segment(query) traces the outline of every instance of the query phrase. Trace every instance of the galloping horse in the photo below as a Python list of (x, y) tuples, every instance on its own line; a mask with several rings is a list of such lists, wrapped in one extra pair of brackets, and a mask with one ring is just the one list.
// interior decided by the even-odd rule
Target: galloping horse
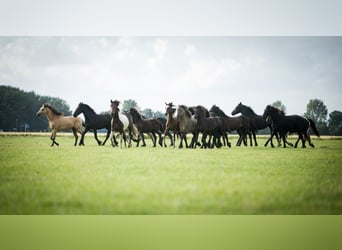
[[(218, 106), (214, 105), (213, 105), (209, 111), (212, 117), (213, 116), (219, 116), (223, 118), (225, 122), (225, 128), (227, 132), (231, 132), (235, 130), (239, 133), (239, 138), (236, 145), (240, 146), (242, 141), (246, 146), (245, 140), (248, 133), (249, 135), (250, 129), (250, 121), (246, 116), (230, 117), (225, 114)], [(227, 145), (230, 146), (230, 143)], [(250, 136), (250, 140), (251, 142), (251, 138)]]
[[(131, 116), (132, 114), (133, 122), (139, 131), (139, 135), (141, 138), (143, 143), (142, 146), (146, 146), (146, 144), (144, 138), (143, 133), (152, 133), (153, 147), (157, 146), (156, 145), (156, 136), (155, 134), (157, 133), (159, 137), (159, 143), (161, 147), (162, 145), (162, 140), (161, 135), (163, 131), (161, 123), (156, 119), (144, 119), (142, 115), (140, 114), (136, 108), (131, 108), (130, 111)], [(137, 145), (138, 146), (139, 144), (139, 139)]]
[[(259, 146), (258, 145), (256, 138), (256, 132), (261, 129), (269, 128), (271, 132), (271, 134), (272, 135), (273, 128), (272, 125), (272, 121), (268, 122), (260, 115), (256, 114), (252, 108), (245, 105), (244, 105), (240, 102), (235, 108), (232, 112), (232, 115), (236, 115), (236, 114), (240, 113), (245, 116), (247, 116), (250, 120), (252, 125), (251, 127), (251, 131), (253, 135), (254, 141), (255, 146)], [(271, 142), (272, 149), (274, 147), (272, 139), (271, 135), (266, 142), (264, 146), (266, 147), (269, 142)], [(278, 137), (278, 136), (277, 132), (275, 135), (277, 139), (278, 143), (278, 146), (280, 146), (280, 141)], [(284, 111), (279, 111), (284, 113), (281, 114), (285, 115)], [(290, 143), (287, 144), (291, 145)]]
[(72, 129), (75, 139), (74, 147), (75, 145), (76, 147), (78, 138), (77, 132), (81, 133), (82, 135), (82, 122), (81, 118), (76, 118), (72, 116), (65, 116), (54, 108), (48, 104), (43, 104), (42, 106), (36, 114), (38, 116), (42, 115), (42, 114), (46, 115), (47, 118), (49, 122), (49, 126), (52, 131), (50, 139), (52, 140), (52, 142), (51, 146), (54, 146), (55, 143), (58, 147), (60, 145), (55, 141), (57, 131), (64, 130)]
[(128, 145), (130, 148), (131, 144), (132, 133), (136, 136), (138, 136), (138, 132), (137, 129), (133, 123), (131, 119), (129, 119), (128, 115), (124, 113), (124, 114), (120, 113), (120, 110), (118, 106), (119, 106), (120, 102), (116, 100), (114, 101), (111, 100), (111, 113), (112, 117), (111, 122), (111, 132), (110, 139), (111, 137), (112, 146), (116, 146), (114, 132), (119, 132), (120, 134), (120, 146), (122, 149), (122, 140), (124, 140), (125, 146), (126, 148), (126, 135), (125, 133), (127, 130), (128, 134)]
[(106, 138), (102, 144), (102, 145), (106, 145), (105, 144), (108, 139), (110, 134), (111, 116), (110, 114), (96, 114), (96, 112), (89, 106), (88, 105), (81, 102), (76, 109), (73, 114), (74, 117), (76, 117), (80, 114), (83, 113), (85, 118), (85, 128), (84, 132), (83, 132), (80, 140), (79, 145), (84, 145), (84, 137), (87, 132), (91, 130), (93, 130), (94, 134), (94, 137), (99, 145), (101, 145), (101, 141), (97, 138), (97, 129), (99, 129), (106, 128), (107, 132)]
[[(227, 139), (224, 124), (225, 122), (223, 118), (218, 116), (214, 117), (209, 117), (209, 113), (205, 108), (204, 110), (201, 106), (197, 106), (195, 109), (195, 118), (197, 121), (197, 126), (198, 130), (202, 132), (202, 144), (201, 148), (208, 148), (206, 147), (212, 148), (215, 146), (218, 148), (222, 146), (220, 142), (220, 137), (222, 136)], [(210, 138), (207, 143), (206, 141), (206, 136), (209, 134)], [(213, 138), (213, 142), (211, 145), (211, 137), (215, 137)]]
[[(191, 113), (185, 105), (179, 105), (177, 111), (177, 118), (179, 122), (179, 129), (181, 140), (179, 145), (179, 149), (183, 147), (183, 140), (185, 140), (186, 147), (192, 147), (190, 148), (196, 147), (197, 137), (198, 139), (198, 133), (197, 122), (195, 118), (193, 118)], [(192, 133), (193, 137), (191, 142), (189, 146), (188, 146), (186, 137), (187, 133)]]
[(302, 142), (302, 147), (305, 148), (305, 140), (308, 140), (309, 146), (314, 147), (313, 143), (311, 142), (310, 135), (307, 133), (310, 126), (314, 132), (318, 137), (320, 136), (318, 131), (313, 120), (311, 119), (296, 115), (292, 115), (288, 116), (281, 114), (278, 109), (268, 105), (265, 109), (263, 116), (265, 118), (268, 116), (270, 116), (273, 122), (274, 130), (271, 136), (272, 138), (278, 132), (283, 140), (283, 147), (286, 148), (286, 136), (288, 132), (293, 133), (298, 133), (298, 138), (295, 144), (295, 149), (297, 146), (300, 139)]
[(163, 136), (164, 146), (166, 146), (165, 142), (165, 138), (166, 134), (170, 133), (169, 130), (173, 131), (173, 141), (171, 136), (170, 138), (171, 140), (171, 146), (174, 146), (175, 148), (175, 142), (174, 144), (176, 134), (179, 134), (179, 122), (175, 116), (174, 115), (176, 111), (172, 102), (170, 103), (165, 103), (167, 107), (166, 108), (166, 113), (167, 119)]

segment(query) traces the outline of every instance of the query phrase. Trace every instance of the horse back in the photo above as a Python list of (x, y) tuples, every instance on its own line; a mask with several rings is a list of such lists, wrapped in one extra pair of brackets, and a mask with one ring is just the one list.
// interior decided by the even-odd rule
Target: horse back
[(68, 116), (64, 116), (62, 115), (53, 121), (50, 121), (50, 128), (53, 129), (62, 130), (66, 130), (74, 128), (78, 129), (82, 127), (82, 120), (80, 117)]
[(289, 132), (291, 133), (298, 132), (302, 132), (307, 131), (310, 125), (310, 122), (305, 118), (301, 116), (295, 115), (290, 115), (288, 116), (284, 116), (283, 119), (279, 120), (281, 121), (277, 123), (274, 123), (278, 130), (285, 132)]

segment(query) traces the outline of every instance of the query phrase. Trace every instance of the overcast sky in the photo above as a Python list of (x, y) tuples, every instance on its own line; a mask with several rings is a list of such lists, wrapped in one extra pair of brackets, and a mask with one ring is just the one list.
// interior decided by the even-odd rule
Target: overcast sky
[(1, 0), (0, 17), (0, 84), (13, 86), (42, 95), (56, 96), (65, 99), (73, 110), (80, 101), (90, 104), (98, 112), (108, 110), (110, 99), (135, 99), (142, 108), (164, 111), (164, 102), (172, 101), (177, 104), (210, 106), (216, 104), (228, 113), (241, 101), (255, 109), (256, 113), (262, 113), (266, 105), (278, 100), (282, 101), (289, 113), (304, 114), (309, 99), (321, 98), (330, 111), (342, 109), (340, 98), (342, 73), (342, 43), (341, 16), (342, 1), (336, 0), (195, 0), (58, 0), (34, 0), (30, 1), (14, 0)]
[(73, 110), (81, 101), (90, 105), (98, 112), (109, 110), (110, 99), (117, 99), (121, 101), (128, 99), (135, 99), (141, 108), (164, 111), (165, 107), (164, 102), (173, 102), (177, 104), (195, 105), (202, 104), (209, 108), (215, 103), (229, 114), (240, 101), (250, 106), (258, 113), (262, 113), (266, 105), (280, 99), (287, 108), (288, 113), (303, 114), (310, 99), (319, 98), (327, 105), (329, 112), (342, 109), (341, 95), (342, 89), (342, 37), (226, 37), (222, 36), (192, 37), (157, 37), (153, 36), (143, 37), (98, 37), (94, 36), (84, 37), (47, 37), (0, 37), (0, 84), (18, 87), (27, 91), (34, 91), (38, 94), (60, 97), (66, 100)]

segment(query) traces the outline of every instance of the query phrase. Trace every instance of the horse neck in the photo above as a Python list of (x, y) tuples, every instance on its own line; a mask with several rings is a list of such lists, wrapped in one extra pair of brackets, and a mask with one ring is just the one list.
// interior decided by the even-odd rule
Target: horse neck
[(83, 109), (82, 113), (84, 114), (85, 119), (90, 119), (96, 116), (97, 114), (89, 108), (85, 106)]
[(142, 117), (137, 113), (136, 113), (133, 115), (132, 116), (134, 123), (137, 123), (142, 122)]
[(275, 111), (270, 114), (270, 115), (273, 121), (278, 121), (284, 117), (284, 115), (282, 115), (276, 111)]
[(49, 109), (47, 109), (48, 111), (49, 112), (45, 113), (49, 121), (54, 122), (52, 121), (56, 120), (56, 118), (61, 116), (63, 115), (59, 115), (59, 116), (53, 113), (53, 111)]
[(178, 120), (174, 117), (174, 112), (170, 111), (172, 112), (167, 112), (167, 120), (172, 121)]
[(243, 115), (250, 117), (253, 117), (260, 116), (258, 115), (253, 111), (249, 108), (244, 106), (242, 106), (240, 110), (240, 113)]

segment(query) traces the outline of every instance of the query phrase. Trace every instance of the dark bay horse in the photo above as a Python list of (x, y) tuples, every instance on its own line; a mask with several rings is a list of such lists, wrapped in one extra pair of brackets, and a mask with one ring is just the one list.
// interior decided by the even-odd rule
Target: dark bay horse
[(163, 136), (164, 146), (166, 146), (165, 141), (165, 136), (170, 133), (169, 130), (173, 131), (173, 139), (172, 141), (172, 137), (170, 137), (171, 141), (171, 145), (169, 146), (174, 146), (175, 148), (175, 138), (179, 133), (179, 122), (175, 116), (176, 108), (174, 108), (174, 106), (172, 102), (170, 103), (165, 103), (166, 105), (166, 114), (167, 118), (166, 122)]
[[(184, 105), (179, 105), (177, 111), (177, 119), (179, 122), (179, 131), (181, 140), (179, 145), (179, 149), (183, 147), (183, 141), (184, 139), (187, 149), (188, 147), (195, 148), (196, 146), (198, 135), (197, 120), (194, 118), (188, 108)], [(193, 135), (190, 145), (188, 145), (186, 137), (187, 133), (192, 133)]]
[[(223, 117), (215, 116), (217, 117), (210, 117), (208, 111), (200, 106), (195, 107), (195, 114), (194, 116), (197, 121), (197, 127), (200, 132), (202, 132), (202, 141), (201, 139), (202, 144), (201, 148), (212, 148), (215, 146), (219, 149), (222, 145), (221, 141), (220, 143), (220, 138), (222, 135), (225, 139), (226, 138), (226, 134), (224, 122), (225, 124), (225, 122)], [(209, 134), (210, 138), (207, 143), (206, 138)], [(211, 144), (211, 137), (213, 137), (213, 141)]]
[[(242, 141), (246, 146), (245, 140), (248, 133), (249, 135), (250, 129), (250, 120), (246, 116), (230, 117), (223, 112), (218, 106), (214, 105), (213, 105), (209, 111), (212, 117), (213, 116), (219, 116), (223, 118), (225, 122), (224, 124), (225, 128), (225, 130), (229, 133), (235, 130), (239, 133), (239, 138), (236, 145), (240, 146)], [(230, 146), (230, 143), (227, 145)]]
[(97, 138), (97, 129), (100, 129), (105, 128), (107, 131), (106, 137), (102, 145), (106, 145), (105, 144), (109, 137), (111, 130), (111, 120), (112, 118), (110, 114), (96, 114), (96, 112), (88, 105), (81, 102), (76, 109), (73, 114), (74, 117), (76, 117), (80, 114), (83, 113), (85, 118), (85, 129), (83, 133), (82, 134), (81, 139), (79, 143), (79, 145), (84, 145), (84, 137), (87, 132), (91, 130), (93, 130), (94, 134), (94, 137), (98, 144), (99, 145), (101, 145), (101, 141)]
[(50, 139), (52, 140), (52, 142), (51, 146), (55, 145), (59, 146), (55, 139), (56, 137), (56, 133), (61, 130), (67, 130), (72, 129), (75, 139), (74, 147), (75, 145), (76, 147), (78, 138), (77, 132), (81, 133), (82, 135), (82, 122), (81, 118), (77, 117), (69, 116), (65, 116), (50, 105), (48, 104), (43, 104), (42, 106), (36, 114), (38, 116), (43, 115), (41, 114), (46, 115), (47, 118), (49, 122), (49, 127), (50, 127), (52, 131)]
[(296, 115), (282, 115), (277, 108), (268, 105), (265, 109), (263, 116), (266, 120), (266, 117), (270, 116), (273, 122), (274, 128), (271, 138), (275, 133), (279, 133), (279, 134), (283, 140), (283, 147), (286, 148), (286, 137), (287, 133), (298, 133), (298, 138), (295, 144), (295, 149), (297, 146), (299, 141), (302, 140), (302, 147), (305, 148), (305, 141), (307, 140), (310, 146), (314, 148), (314, 144), (311, 141), (310, 136), (308, 132), (309, 127), (311, 127), (314, 133), (319, 137), (319, 133), (313, 120), (311, 119)]
[[(133, 122), (137, 128), (139, 132), (139, 137), (141, 137), (143, 143), (142, 146), (146, 146), (146, 144), (144, 138), (143, 133), (152, 133), (153, 147), (157, 146), (156, 145), (156, 135), (154, 134), (158, 134), (159, 138), (159, 143), (161, 147), (162, 145), (162, 141), (161, 134), (163, 133), (163, 129), (161, 123), (156, 119), (145, 119), (136, 108), (131, 108), (130, 111), (131, 117), (132, 115)], [(138, 140), (137, 147), (139, 144), (139, 138)]]

